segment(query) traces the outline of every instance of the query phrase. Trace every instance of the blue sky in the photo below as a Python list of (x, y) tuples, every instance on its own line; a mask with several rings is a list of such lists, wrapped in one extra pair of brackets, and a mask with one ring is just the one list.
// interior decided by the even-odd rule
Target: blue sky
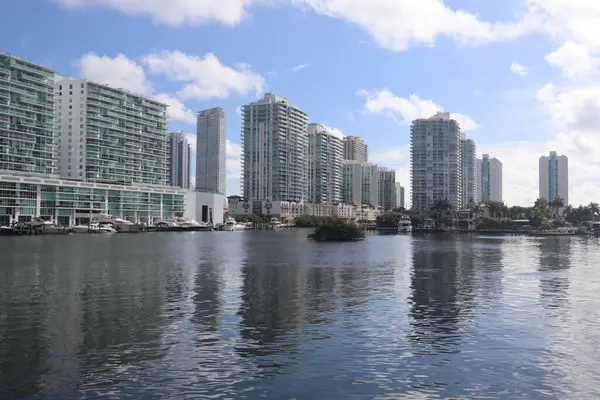
[(484, 151), (504, 162), (504, 196), (507, 203), (527, 205), (536, 199), (538, 191), (538, 157), (553, 149), (570, 157), (570, 203), (577, 204), (600, 200), (600, 160), (595, 155), (600, 148), (600, 89), (598, 82), (600, 39), (600, 2), (591, 0), (511, 0), (497, 1), (459, 0), (169, 0), (29, 0), (3, 3), (3, 23), (0, 27), (0, 50), (55, 68), (60, 75), (82, 77), (157, 97), (171, 105), (171, 129), (194, 133), (194, 116), (199, 110), (216, 106), (224, 107), (228, 121), (228, 194), (239, 193), (239, 161), (240, 119), (235, 109), (267, 92), (279, 93), (309, 113), (310, 120), (341, 130), (344, 134), (362, 136), (369, 144), (371, 161), (397, 169), (397, 180), (409, 187), (409, 120), (429, 116), (439, 109), (453, 112), (468, 136), (477, 142), (479, 157)]

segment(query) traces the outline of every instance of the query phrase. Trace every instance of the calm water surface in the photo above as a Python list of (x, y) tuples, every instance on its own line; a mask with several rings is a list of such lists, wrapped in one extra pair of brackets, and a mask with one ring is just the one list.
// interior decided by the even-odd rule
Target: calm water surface
[(80, 398), (375, 399), (425, 398), (600, 399), (600, 243), (597, 239), (445, 236), (371, 236), (361, 243), (319, 244), (305, 240), (306, 230), (276, 232), (154, 233), (134, 235), (0, 238), (0, 398)]

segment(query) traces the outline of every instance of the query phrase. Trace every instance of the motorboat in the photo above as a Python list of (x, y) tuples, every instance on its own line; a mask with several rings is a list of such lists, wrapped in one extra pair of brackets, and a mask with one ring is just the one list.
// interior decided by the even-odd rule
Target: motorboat
[(228, 217), (225, 223), (224, 224), (223, 230), (226, 231), (238, 231), (245, 230), (246, 226), (242, 224), (237, 223), (235, 219), (232, 217)]
[(140, 231), (140, 225), (134, 223), (130, 221), (126, 220), (106, 214), (101, 214), (96, 218), (94, 218), (93, 223), (96, 223), (100, 225), (110, 225), (118, 232), (123, 232), (132, 233)]
[(412, 232), (412, 224), (411, 219), (407, 216), (402, 216), (398, 224), (398, 232), (403, 233), (408, 233)]
[(65, 234), (69, 233), (68, 228), (61, 226), (57, 225), (54, 221), (47, 221), (40, 218), (32, 218), (31, 222), (29, 223), (32, 229), (41, 230), (45, 234)]
[(92, 223), (88, 225), (77, 225), (72, 227), (72, 230), (76, 233), (97, 233), (108, 234), (117, 233), (117, 231), (114, 227), (107, 223), (103, 224), (96, 223)]
[(273, 217), (269, 222), (269, 229), (274, 230), (279, 230), (282, 226), (282, 224), (277, 218)]

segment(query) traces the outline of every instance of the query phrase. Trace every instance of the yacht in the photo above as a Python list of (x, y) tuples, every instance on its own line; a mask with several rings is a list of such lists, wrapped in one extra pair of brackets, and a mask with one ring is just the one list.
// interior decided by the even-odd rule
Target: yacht
[(226, 231), (238, 231), (245, 230), (246, 226), (242, 224), (237, 223), (235, 219), (233, 217), (229, 217), (224, 224), (224, 226), (223, 230)]
[(88, 225), (77, 225), (72, 228), (75, 233), (97, 233), (110, 234), (115, 233), (118, 231), (109, 224), (104, 224), (92, 223)]
[(140, 226), (132, 222), (116, 217), (106, 214), (101, 214), (96, 218), (94, 219), (93, 223), (96, 223), (100, 225), (104, 225), (108, 224), (112, 226), (118, 232), (139, 232)]
[(412, 226), (411, 219), (407, 216), (402, 216), (399, 222), (398, 227), (398, 232), (403, 233), (408, 233), (412, 232)]
[(269, 225), (269, 229), (274, 230), (278, 230), (282, 227), (282, 223), (276, 218), (274, 217), (270, 219)]
[(46, 234), (65, 234), (69, 233), (68, 228), (61, 226), (57, 225), (54, 221), (46, 221), (40, 218), (32, 218), (30, 225), (33, 229), (38, 229), (42, 230)]

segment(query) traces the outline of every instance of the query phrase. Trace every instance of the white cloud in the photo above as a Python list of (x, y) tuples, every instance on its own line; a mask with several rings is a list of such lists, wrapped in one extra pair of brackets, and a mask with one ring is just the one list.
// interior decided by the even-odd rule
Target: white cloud
[(241, 116), (242, 114), (242, 108), (241, 106), (237, 106), (235, 111), (237, 115)]
[[(379, 90), (359, 90), (358, 95), (366, 97), (366, 102), (364, 105), (364, 110), (369, 113), (382, 114), (395, 119), (399, 122), (410, 125), (412, 121), (421, 118), (428, 118), (434, 115), (439, 111), (444, 111), (443, 107), (438, 105), (431, 100), (422, 100), (415, 93), (405, 98), (395, 96), (392, 92), (387, 89)], [(457, 113), (451, 113), (451, 117), (458, 121), (463, 131), (475, 130), (479, 127), (472, 118), (466, 115)]]
[(143, 68), (134, 61), (122, 54), (119, 54), (114, 58), (106, 56), (99, 56), (93, 53), (87, 53), (77, 63), (80, 76), (95, 82), (113, 87), (126, 89), (132, 92), (144, 95), (150, 95), (153, 90), (152, 85), (147, 79)]
[(186, 138), (191, 146), (191, 151), (194, 153), (196, 153), (197, 143), (197, 136), (194, 134), (190, 133), (186, 133)]
[(216, 22), (231, 26), (240, 23), (247, 15), (247, 9), (252, 4), (264, 2), (260, 0), (172, 0), (168, 1), (164, 0), (56, 0), (69, 8), (101, 7), (114, 9), (129, 15), (148, 15), (158, 22), (174, 26), (181, 25), (197, 25)]
[(227, 139), (226, 142), (226, 153), (228, 158), (239, 158), (241, 155), (242, 149), (241, 144), (234, 143)]
[(545, 56), (545, 60), (551, 65), (561, 68), (566, 76), (570, 77), (574, 77), (578, 75), (584, 75), (597, 71), (599, 64), (599, 60), (591, 54), (589, 49), (584, 45), (578, 44), (570, 40), (569, 40), (555, 51)]
[(192, 125), (196, 122), (196, 118), (191, 110), (185, 107), (185, 105), (178, 99), (168, 94), (162, 94), (154, 95), (154, 99), (160, 102), (164, 103), (168, 105), (168, 109), (167, 110), (169, 118), (180, 121), (188, 123)]
[(524, 66), (516, 62), (513, 62), (510, 67), (511, 72), (513, 72), (513, 73), (521, 76), (525, 76), (529, 74), (530, 70), (530, 68)]
[(310, 66), (310, 64), (301, 64), (293, 67), (292, 70), (294, 72), (298, 72)]
[(150, 72), (157, 75), (163, 74), (171, 81), (189, 82), (177, 94), (183, 100), (194, 98), (203, 100), (213, 98), (223, 99), (233, 94), (244, 96), (253, 91), (257, 95), (263, 91), (266, 85), (265, 79), (261, 75), (254, 73), (248, 64), (237, 64), (235, 68), (223, 65), (213, 53), (209, 53), (202, 57), (188, 55), (179, 51), (166, 51), (147, 55), (143, 60), (148, 67)]
[(334, 136), (339, 138), (342, 139), (345, 137), (344, 133), (339, 129), (338, 128), (334, 128), (324, 125), (326, 130)]

